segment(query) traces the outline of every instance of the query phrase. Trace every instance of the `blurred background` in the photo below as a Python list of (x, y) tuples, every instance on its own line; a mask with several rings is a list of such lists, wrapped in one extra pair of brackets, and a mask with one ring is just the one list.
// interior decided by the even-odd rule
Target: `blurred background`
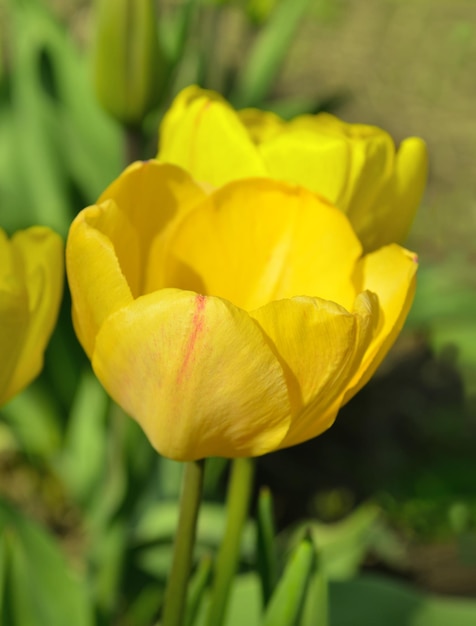
[[(341, 413), (332, 429), (312, 442), (258, 459), (256, 498), (262, 485), (272, 488), (277, 527), (284, 547), (305, 519), (312, 519), (326, 555), (345, 536), (343, 570), (330, 558), (330, 578), (343, 582), (360, 571), (409, 584), (420, 593), (476, 598), (476, 115), (476, 4), (471, 0), (255, 0), (174, 2), (159, 2), (159, 31), (168, 68), (161, 97), (134, 129), (139, 153), (146, 159), (156, 155), (157, 129), (161, 115), (180, 88), (193, 82), (222, 92), (236, 107), (258, 106), (287, 116), (326, 109), (347, 121), (378, 125), (391, 133), (397, 144), (407, 136), (420, 136), (429, 144), (430, 172), (426, 194), (406, 245), (420, 254), (418, 294), (403, 334), (373, 380)], [(132, 600), (136, 588), (148, 590), (153, 577), (151, 563), (162, 559), (164, 576), (167, 568), (167, 538), (173, 537), (173, 523), (155, 535), (143, 517), (150, 504), (173, 507), (180, 471), (173, 463), (155, 459), (138, 429), (120, 416), (111, 425), (109, 403), (93, 377), (71, 330), (67, 293), (59, 325), (49, 348), (44, 374), (31, 388), (0, 411), (0, 489), (10, 504), (5, 519), (26, 519), (42, 525), (60, 543), (79, 572), (95, 572), (95, 612), (105, 624), (147, 624), (155, 604), (144, 591), (141, 602)], [(94, 8), (88, 0), (4, 0), (0, 7), (0, 225), (9, 232), (36, 223), (48, 224), (65, 236), (71, 219), (121, 171), (128, 159), (124, 128), (102, 110), (93, 91)], [(226, 471), (225, 463), (210, 465), (207, 492), (213, 521), (223, 500)], [(358, 587), (335, 587), (331, 593), (343, 603), (365, 592)], [(433, 614), (434, 622), (412, 621), (396, 612), (395, 624), (448, 624)], [(336, 626), (360, 623), (341, 613)], [(204, 539), (219, 544), (219, 530)], [(250, 558), (245, 545), (242, 564), (245, 571)], [(135, 450), (145, 451), (139, 463)], [(389, 591), (387, 606), (396, 600)]]

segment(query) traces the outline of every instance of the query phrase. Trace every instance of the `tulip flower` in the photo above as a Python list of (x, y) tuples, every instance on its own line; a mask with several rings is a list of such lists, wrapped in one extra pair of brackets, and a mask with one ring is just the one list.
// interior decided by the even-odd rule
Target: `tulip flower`
[(4, 404), (25, 387), (38, 375), (42, 368), (44, 351), (55, 324), (61, 298), (63, 282), (63, 245), (59, 236), (46, 227), (37, 226), (18, 232), (9, 240), (3, 230), (0, 229), (0, 353), (2, 357), (0, 368), (0, 404)]
[(94, 50), (94, 84), (99, 102), (110, 115), (127, 126), (140, 126), (144, 118), (159, 102), (161, 86), (165, 70), (165, 64), (158, 37), (155, 4), (154, 0), (97, 0), (96, 21), (96, 34)]
[(366, 256), (345, 214), (311, 192), (292, 184), (266, 179), (245, 179), (232, 182), (208, 194), (182, 168), (153, 161), (133, 163), (100, 197), (97, 204), (81, 211), (71, 226), (67, 244), (67, 269), (73, 304), (75, 330), (101, 383), (117, 403), (140, 423), (154, 447), (164, 456), (183, 461), (213, 456), (236, 457), (260, 455), (313, 438), (331, 426), (340, 407), (366, 383), (393, 343), (409, 310), (415, 287), (416, 256), (393, 243)]
[(423, 193), (427, 174), (427, 155), (425, 143), (419, 138), (409, 138), (403, 141), (397, 153), (391, 136), (378, 127), (346, 123), (329, 114), (303, 115), (287, 123), (272, 113), (251, 109), (236, 112), (216, 93), (191, 86), (180, 93), (165, 116), (161, 127), (158, 159), (184, 167), (197, 180), (217, 188), (235, 179), (253, 176), (264, 176), (295, 183), (323, 196), (347, 214), (366, 252), (394, 242), (401, 243), (408, 233)]

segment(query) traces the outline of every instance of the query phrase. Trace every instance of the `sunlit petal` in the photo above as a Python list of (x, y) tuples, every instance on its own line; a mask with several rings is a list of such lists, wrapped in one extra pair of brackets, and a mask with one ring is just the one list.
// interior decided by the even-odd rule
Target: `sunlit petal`
[(191, 292), (167, 289), (142, 297), (109, 317), (99, 333), (93, 357), (93, 366), (98, 377), (115, 400), (140, 423), (154, 446), (162, 453), (179, 460), (188, 460), (211, 456), (253, 456), (275, 449), (283, 438), (289, 426), (290, 412), (287, 389), (282, 369), (259, 326), (244, 312), (224, 300), (202, 296)]

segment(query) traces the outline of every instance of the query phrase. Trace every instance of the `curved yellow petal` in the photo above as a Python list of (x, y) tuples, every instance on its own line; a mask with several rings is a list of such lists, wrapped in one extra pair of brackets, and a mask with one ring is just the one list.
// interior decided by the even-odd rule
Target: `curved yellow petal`
[(290, 409), (286, 384), (281, 366), (258, 325), (243, 311), (223, 300), (174, 289), (166, 289), (142, 297), (110, 316), (99, 331), (92, 361), (97, 376), (111, 396), (133, 417), (139, 422), (153, 445), (160, 453), (177, 460), (191, 460), (211, 456), (235, 457), (260, 455), (276, 448), (289, 427)]
[(270, 339), (277, 353), (289, 369), (288, 377), (293, 403), (293, 416), (290, 428), (280, 447), (288, 447), (317, 436), (332, 424), (339, 408), (342, 397), (372, 339), (379, 317), (378, 298), (367, 291), (357, 298), (353, 314), (335, 303), (315, 298), (297, 298), (275, 302), (250, 313), (258, 322)]
[[(351, 307), (356, 293), (351, 280), (354, 266), (361, 253), (361, 247), (347, 219), (339, 210), (302, 188), (266, 179), (249, 179), (232, 183), (216, 191), (194, 210), (187, 214), (170, 237), (168, 262), (165, 268), (165, 286), (191, 290), (228, 299), (238, 306), (247, 310), (255, 309), (273, 300), (303, 295), (316, 296), (335, 301), (347, 307)], [(151, 265), (156, 266), (151, 256)]]
[(427, 177), (428, 162), (425, 142), (418, 138), (410, 138), (403, 141), (397, 153), (392, 176), (382, 187), (379, 194), (370, 206), (361, 208), (359, 215), (349, 216), (363, 245), (365, 251), (370, 252), (394, 242), (402, 242), (407, 235), (412, 223), (422, 197)]
[(0, 229), (0, 353), (2, 357), (0, 368), (0, 404), (4, 403), (21, 390), (37, 376), (43, 366), (43, 354), (55, 323), (61, 298), (63, 282), (63, 246), (60, 236), (45, 227), (31, 227), (14, 235), (10, 241)]
[(26, 336), (29, 319), (28, 295), (25, 284), (23, 269), (12, 249), (11, 244), (4, 231), (0, 228), (0, 352), (1, 356), (0, 371), (0, 405), (5, 403), (10, 396), (8, 388)]
[(219, 94), (192, 86), (182, 91), (176, 98), (165, 115), (160, 130), (160, 146), (158, 159), (163, 162), (174, 163), (189, 171), (196, 180), (216, 187), (238, 178), (266, 175), (264, 167), (251, 139), (236, 113)]
[(86, 352), (91, 355), (96, 335), (104, 319), (114, 310), (129, 303), (144, 292), (151, 247), (156, 240), (160, 240), (170, 223), (178, 214), (185, 213), (206, 196), (205, 192), (195, 183), (186, 172), (176, 166), (150, 161), (133, 163), (100, 195), (99, 204), (82, 211), (73, 223), (69, 234), (67, 246), (67, 263), (69, 280), (73, 296), (73, 317), (79, 338)]
[(92, 206), (80, 212), (71, 225), (66, 246), (66, 264), (69, 284), (73, 302), (73, 319), (77, 335), (87, 354), (91, 358), (97, 333), (105, 319), (117, 309), (131, 303), (133, 299), (130, 286), (119, 261), (113, 242), (115, 236), (122, 238), (129, 231), (130, 261), (128, 269), (134, 280), (138, 281), (139, 265), (138, 243), (132, 226), (128, 230), (126, 217), (110, 199), (99, 205)]
[(346, 213), (361, 241), (365, 244), (362, 237), (367, 221), (372, 220), (375, 203), (379, 197), (381, 190), (387, 186), (391, 179), (393, 173), (395, 156), (395, 147), (392, 139), (385, 131), (380, 131), (368, 137), (351, 139), (352, 160), (351, 171), (343, 200), (340, 206)]
[(361, 276), (361, 289), (372, 291), (378, 294), (380, 309), (380, 319), (374, 338), (366, 352), (345, 396), (345, 403), (366, 384), (382, 361), (398, 335), (409, 312), (415, 292), (416, 284), (417, 258), (415, 254), (395, 244), (391, 244), (363, 257), (359, 265), (358, 272)]
[[(393, 185), (393, 211), (388, 215), (392, 225), (393, 241), (402, 242), (406, 238), (423, 195), (428, 175), (428, 155), (425, 142), (419, 138), (414, 137), (403, 140), (397, 153)], [(381, 246), (392, 242), (387, 235), (387, 240), (381, 239)]]
[(28, 325), (22, 345), (22, 348), (17, 357), (15, 368), (5, 392), (7, 397), (15, 395), (39, 374), (43, 366), (45, 348), (55, 325), (62, 295), (64, 278), (63, 243), (59, 235), (47, 228), (39, 226), (16, 232), (11, 239), (12, 250), (17, 254), (23, 269), (25, 284), (28, 295)]
[[(113, 239), (116, 251), (134, 297), (143, 293), (144, 288), (145, 274), (150, 248), (154, 239), (161, 235), (171, 220), (180, 212), (185, 212), (204, 198), (206, 194), (191, 178), (188, 173), (173, 165), (151, 161), (133, 163), (104, 191), (98, 200), (98, 204), (112, 199), (126, 218), (120, 219), (121, 228), (112, 226), (107, 234)], [(117, 216), (110, 219), (111, 225), (115, 224)]]

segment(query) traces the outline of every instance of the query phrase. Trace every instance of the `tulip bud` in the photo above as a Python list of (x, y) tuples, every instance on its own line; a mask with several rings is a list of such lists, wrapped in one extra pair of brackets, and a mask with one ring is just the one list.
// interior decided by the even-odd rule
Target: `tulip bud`
[(96, 20), (96, 37), (94, 53), (94, 81), (97, 97), (105, 110), (124, 125), (131, 126), (139, 126), (146, 114), (158, 104), (163, 76), (164, 64), (159, 44), (157, 28), (157, 16), (153, 0), (98, 0)]

